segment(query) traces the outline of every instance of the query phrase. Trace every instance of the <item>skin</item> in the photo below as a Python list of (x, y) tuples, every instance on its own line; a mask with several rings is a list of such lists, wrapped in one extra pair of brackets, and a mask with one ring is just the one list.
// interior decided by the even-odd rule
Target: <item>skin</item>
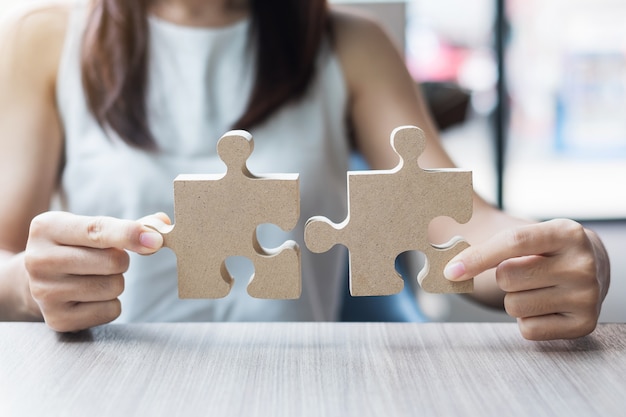
[[(129, 263), (128, 251), (149, 255), (162, 247), (162, 237), (144, 225), (171, 222), (163, 213), (136, 220), (78, 216), (69, 213), (49, 212), (62, 168), (63, 133), (54, 96), (56, 75), (69, 11), (67, 4), (55, 4), (12, 18), (0, 28), (0, 53), (12, 60), (0, 60), (0, 165), (0, 286), (0, 320), (43, 320), (56, 331), (76, 331), (112, 321), (121, 313), (119, 298), (124, 288), (124, 275)], [(562, 219), (539, 223), (514, 218), (492, 207), (479, 197), (474, 196), (474, 216), (467, 224), (459, 225), (449, 219), (436, 219), (428, 231), (433, 242), (444, 242), (454, 235), (463, 235), (473, 245), (452, 259), (446, 271), (447, 279), (462, 280), (476, 276), (474, 299), (486, 305), (501, 307), (518, 320), (520, 331), (525, 338), (536, 340), (581, 337), (594, 330), (610, 282), (608, 257), (599, 237), (572, 220)], [(373, 21), (337, 9), (333, 14), (336, 37), (336, 51), (343, 69), (350, 95), (349, 114), (357, 145), (373, 169), (384, 169), (396, 166), (397, 156), (388, 145), (389, 133), (399, 125), (418, 125), (426, 132), (428, 143), (419, 163), (423, 167), (450, 167), (454, 165), (439, 143), (437, 133), (421, 95), (407, 71), (401, 56), (382, 29)], [(166, 20), (191, 26), (220, 27), (246, 16), (245, 3), (222, 0), (160, 0), (153, 3), (151, 12)]]

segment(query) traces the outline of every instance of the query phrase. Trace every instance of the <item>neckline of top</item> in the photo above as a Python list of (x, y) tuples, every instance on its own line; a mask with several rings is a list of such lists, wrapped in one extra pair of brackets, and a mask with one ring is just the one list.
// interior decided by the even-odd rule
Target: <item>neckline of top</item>
[(185, 36), (210, 37), (222, 36), (237, 32), (248, 28), (250, 20), (248, 17), (240, 19), (232, 23), (222, 26), (207, 27), (205, 26), (188, 26), (174, 23), (153, 15), (148, 15), (148, 21), (150, 25), (156, 27), (174, 34), (179, 34)]

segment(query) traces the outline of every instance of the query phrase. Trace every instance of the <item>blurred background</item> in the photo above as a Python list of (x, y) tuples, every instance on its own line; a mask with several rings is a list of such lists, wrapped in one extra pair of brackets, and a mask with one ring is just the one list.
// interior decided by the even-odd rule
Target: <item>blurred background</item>
[[(626, 322), (626, 305), (621, 301), (626, 293), (626, 28), (626, 3), (622, 0), (443, 0), (371, 1), (331, 0), (346, 7), (358, 8), (380, 19), (405, 55), (407, 67), (424, 92), (441, 131), (443, 144), (459, 166), (473, 171), (475, 189), (490, 202), (518, 215), (539, 220), (557, 217), (571, 217), (597, 231), (605, 241), (612, 263), (612, 285), (601, 316), (603, 322)], [(459, 296), (426, 294), (414, 288), (425, 314), (435, 321), (511, 321), (506, 314), (479, 307)], [(31, 0), (0, 0), (0, 19), (11, 7)]]

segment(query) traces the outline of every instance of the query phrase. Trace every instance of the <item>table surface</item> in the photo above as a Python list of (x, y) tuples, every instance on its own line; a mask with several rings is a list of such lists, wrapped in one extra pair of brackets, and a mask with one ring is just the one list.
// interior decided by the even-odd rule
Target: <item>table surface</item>
[(57, 334), (41, 323), (0, 323), (0, 416), (324, 416), (626, 416), (626, 324), (601, 324), (591, 336), (569, 341), (531, 342), (523, 339), (514, 323), (429, 323), (425, 324), (387, 323), (203, 323), (107, 325), (75, 334)]

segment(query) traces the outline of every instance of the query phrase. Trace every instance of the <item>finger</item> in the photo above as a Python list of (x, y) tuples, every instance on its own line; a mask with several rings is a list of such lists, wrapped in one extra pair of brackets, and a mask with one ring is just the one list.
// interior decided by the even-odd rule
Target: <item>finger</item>
[(553, 220), (548, 222), (524, 226), (498, 233), (483, 243), (473, 245), (463, 251), (452, 259), (445, 268), (444, 274), (447, 279), (454, 280), (462, 280), (469, 279), (487, 270), (495, 267), (506, 259), (532, 255), (552, 255), (557, 253), (567, 246), (570, 229), (566, 228), (564, 224), (576, 223), (568, 221)]
[(533, 290), (507, 293), (504, 298), (504, 307), (506, 312), (511, 316), (517, 318), (521, 318), (554, 314), (561, 314), (572, 313), (575, 309), (575, 304), (566, 298), (568, 293), (563, 293), (563, 291), (555, 287), (543, 288), (539, 290)]
[(507, 313), (512, 316), (519, 318), (551, 314), (555, 313), (597, 317), (600, 311), (597, 302), (599, 295), (599, 289), (594, 286), (572, 290), (563, 290), (563, 288), (554, 286), (556, 287), (542, 288), (543, 289), (506, 293), (504, 300), (504, 306)]
[(598, 322), (591, 317), (570, 315), (566, 314), (551, 314), (549, 315), (521, 318), (517, 320), (520, 331), (523, 337), (527, 339), (536, 341), (560, 339), (571, 339), (589, 335), (595, 328)]
[(44, 282), (31, 281), (31, 293), (36, 300), (42, 305), (51, 308), (69, 303), (73, 304), (81, 302), (92, 302), (113, 300), (121, 295), (124, 290), (124, 277), (120, 274), (108, 276), (67, 276)]
[(559, 259), (554, 257), (536, 256), (526, 256), (524, 257), (509, 259), (502, 262), (497, 266), (496, 273), (496, 281), (499, 288), (506, 292), (516, 292), (555, 286), (561, 282), (561, 277), (564, 272), (569, 272), (562, 267)]
[(113, 300), (83, 303), (79, 303), (71, 305), (64, 309), (48, 315), (44, 315), (44, 319), (48, 326), (59, 332), (74, 332), (110, 322), (116, 319), (121, 313), (121, 304), (118, 298)]
[(138, 220), (138, 222), (156, 231), (162, 235), (168, 233), (172, 231), (174, 226), (171, 223), (171, 221), (167, 215), (167, 214), (161, 212), (152, 215), (146, 216)]
[(79, 246), (102, 249), (109, 248), (125, 249), (144, 254), (154, 252), (162, 247), (163, 239), (161, 235), (150, 228), (135, 221), (125, 220), (102, 216), (93, 217), (89, 216), (80, 216), (62, 212), (48, 212), (38, 216), (32, 220), (30, 234), (35, 237), (44, 236), (60, 245)]
[(128, 270), (130, 259), (128, 253), (123, 250), (113, 248), (103, 249), (98, 249), (83, 247), (57, 246), (52, 246), (38, 251), (30, 251), (25, 259), (26, 267), (32, 277), (44, 276), (55, 277), (64, 277), (68, 275), (105, 275), (122, 274)]

